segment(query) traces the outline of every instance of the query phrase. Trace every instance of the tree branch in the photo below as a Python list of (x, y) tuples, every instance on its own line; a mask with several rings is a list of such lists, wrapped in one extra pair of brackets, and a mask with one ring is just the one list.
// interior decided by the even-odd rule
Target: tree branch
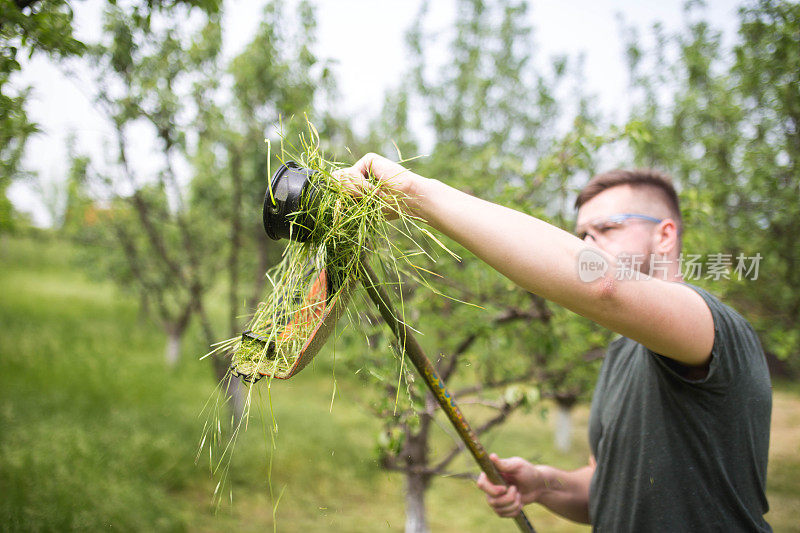
[(173, 274), (181, 281), (185, 281), (184, 273), (180, 267), (170, 256), (163, 240), (153, 225), (151, 218), (149, 207), (142, 198), (134, 179), (127, 159), (124, 132), (121, 125), (118, 121), (114, 120), (118, 143), (119, 155), (125, 174), (134, 192), (130, 198), (150, 242), (157, 254)]
[(140, 266), (141, 259), (132, 240), (123, 227), (112, 221), (112, 227), (123, 248), (133, 275), (138, 280), (146, 295), (154, 297), (162, 321), (167, 322), (173, 320), (169, 312), (164, 303), (161, 290), (150, 283), (144, 275)]
[(440, 359), (437, 363), (437, 369), (444, 383), (446, 383), (456, 368), (456, 364), (460, 356), (468, 350), (479, 336), (477, 332), (473, 332), (466, 336), (459, 344), (454, 351), (449, 357)]
[[(472, 332), (463, 339), (456, 348), (452, 355), (446, 358), (441, 358), (437, 363), (437, 369), (444, 383), (446, 383), (456, 369), (456, 364), (460, 355), (462, 355), (472, 346), (479, 336), (479, 332)], [(538, 307), (533, 311), (523, 311), (517, 308), (509, 308), (503, 313), (493, 319), (492, 323), (496, 325), (501, 325), (520, 320), (538, 320), (549, 321), (551, 314), (545, 303), (545, 307)], [(539, 301), (545, 302), (535, 295), (532, 295), (537, 306), (539, 305)]]
[[(498, 414), (488, 420), (475, 430), (476, 435), (480, 435), (492, 428), (502, 423), (507, 417), (521, 406), (525, 399), (522, 398), (511, 404), (506, 403)], [(459, 441), (454, 447), (432, 470), (434, 474), (439, 474), (467, 447), (463, 441)]]
[(537, 367), (531, 366), (524, 374), (501, 380), (487, 382), (483, 384), (476, 385), (458, 390), (451, 394), (453, 398), (459, 398), (470, 394), (474, 394), (483, 390), (507, 386), (525, 381), (536, 375)]

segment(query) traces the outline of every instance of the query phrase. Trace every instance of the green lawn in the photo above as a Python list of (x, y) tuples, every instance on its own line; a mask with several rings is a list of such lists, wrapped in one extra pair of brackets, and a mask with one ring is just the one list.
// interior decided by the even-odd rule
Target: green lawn
[[(231, 468), (233, 494), (216, 514), (210, 502), (215, 483), (209, 475), (207, 458), (195, 466), (194, 458), (203, 423), (199, 415), (215, 386), (209, 362), (196, 360), (205, 350), (196, 333), (190, 331), (179, 368), (167, 369), (162, 357), (164, 338), (156, 326), (139, 315), (136, 299), (106, 283), (88, 279), (73, 263), (74, 247), (59, 241), (1, 237), (0, 246), (0, 529), (15, 531), (85, 530), (188, 531), (271, 531), (274, 502), (269, 495), (269, 481), (275, 494), (283, 494), (276, 511), (278, 531), (403, 531), (403, 477), (379, 470), (372, 450), (378, 425), (358, 400), (363, 391), (358, 381), (337, 370), (337, 397), (330, 411), (333, 383), (329, 355), (323, 352), (314, 366), (289, 381), (272, 383), (272, 405), (279, 427), (271, 477), (267, 473), (269, 453), (263, 425), (257, 416), (239, 441)], [(800, 493), (800, 397), (797, 392), (776, 392), (770, 480), (771, 520), (777, 532), (793, 530)], [(576, 410), (575, 450), (566, 456), (553, 450), (551, 422), (535, 414), (519, 415), (485, 443), (500, 455), (514, 454), (568, 468), (579, 466), (587, 457), (585, 406)], [(512, 522), (496, 518), (485, 505), (483, 496), (469, 480), (437, 479), (427, 498), (431, 531), (517, 531)], [(528, 513), (541, 531), (583, 531), (587, 530), (533, 508)], [(444, 433), (434, 440), (434, 450), (446, 448)]]

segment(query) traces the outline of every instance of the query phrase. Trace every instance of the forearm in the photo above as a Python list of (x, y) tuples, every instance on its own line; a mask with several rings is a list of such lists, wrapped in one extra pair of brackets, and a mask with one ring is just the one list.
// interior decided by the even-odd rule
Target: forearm
[(546, 489), (537, 496), (535, 501), (553, 512), (576, 522), (590, 524), (588, 503), (589, 499), (589, 488), (594, 468), (590, 466), (567, 472), (548, 466), (541, 465), (536, 467), (545, 479)]
[(452, 188), (438, 181), (422, 178), (419, 183), (414, 211), (430, 225), (464, 246), (478, 257), (523, 288), (582, 314), (581, 302), (585, 302), (592, 291), (597, 292), (596, 284), (581, 283), (577, 275), (578, 254), (587, 247), (580, 239), (539, 219), (477, 198)]

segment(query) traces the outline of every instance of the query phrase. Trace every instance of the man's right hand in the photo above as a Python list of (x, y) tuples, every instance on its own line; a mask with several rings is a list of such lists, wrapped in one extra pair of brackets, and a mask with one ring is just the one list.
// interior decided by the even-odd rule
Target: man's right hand
[[(420, 193), (418, 189), (421, 182), (430, 181), (416, 174), (397, 163), (374, 153), (369, 153), (363, 157), (351, 167), (340, 169), (333, 172), (333, 177), (337, 179), (356, 195), (369, 191), (377, 187), (380, 194), (392, 205), (397, 205), (397, 208), (416, 216), (421, 216), (417, 210)], [(396, 218), (396, 213), (386, 212), (389, 218)], [(369, 180), (370, 175), (375, 179), (375, 183)]]
[(493, 462), (504, 479), (508, 482), (509, 486), (496, 485), (490, 482), (485, 473), (481, 473), (477, 481), (477, 486), (487, 494), (487, 500), (489, 504), (498, 515), (504, 517), (515, 517), (521, 510), (524, 505), (534, 502), (545, 488), (546, 480), (538, 468), (524, 459), (517, 457), (501, 459), (495, 454), (491, 454), (490, 458)]

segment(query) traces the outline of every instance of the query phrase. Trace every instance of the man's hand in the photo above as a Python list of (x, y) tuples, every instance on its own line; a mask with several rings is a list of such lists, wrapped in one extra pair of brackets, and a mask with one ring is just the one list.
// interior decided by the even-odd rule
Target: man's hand
[(524, 505), (534, 502), (545, 488), (545, 478), (534, 465), (519, 457), (513, 457), (500, 460), (496, 454), (491, 454), (490, 458), (493, 462), (504, 479), (508, 482), (510, 486), (495, 485), (490, 482), (485, 474), (481, 473), (477, 481), (477, 486), (487, 494), (487, 500), (489, 504), (498, 515), (504, 517), (513, 517), (518, 515)]
[(490, 483), (485, 474), (481, 473), (477, 482), (478, 487), (487, 493), (487, 501), (497, 514), (504, 517), (515, 517), (521, 510), (524, 505), (535, 502), (566, 518), (581, 523), (589, 523), (589, 512), (588, 507), (590, 483), (596, 467), (594, 456), (590, 457), (589, 465), (573, 471), (562, 471), (546, 465), (534, 465), (518, 457), (499, 459), (494, 453), (489, 456), (503, 477), (511, 486), (506, 487)]
[[(333, 176), (356, 194), (362, 194), (373, 191), (377, 187), (379, 193), (391, 204), (404, 211), (414, 215), (419, 215), (416, 211), (418, 196), (418, 185), (424, 178), (412, 172), (399, 164), (377, 154), (370, 153), (362, 157), (354, 166), (334, 171)], [(369, 176), (375, 177), (375, 182), (368, 180)]]

